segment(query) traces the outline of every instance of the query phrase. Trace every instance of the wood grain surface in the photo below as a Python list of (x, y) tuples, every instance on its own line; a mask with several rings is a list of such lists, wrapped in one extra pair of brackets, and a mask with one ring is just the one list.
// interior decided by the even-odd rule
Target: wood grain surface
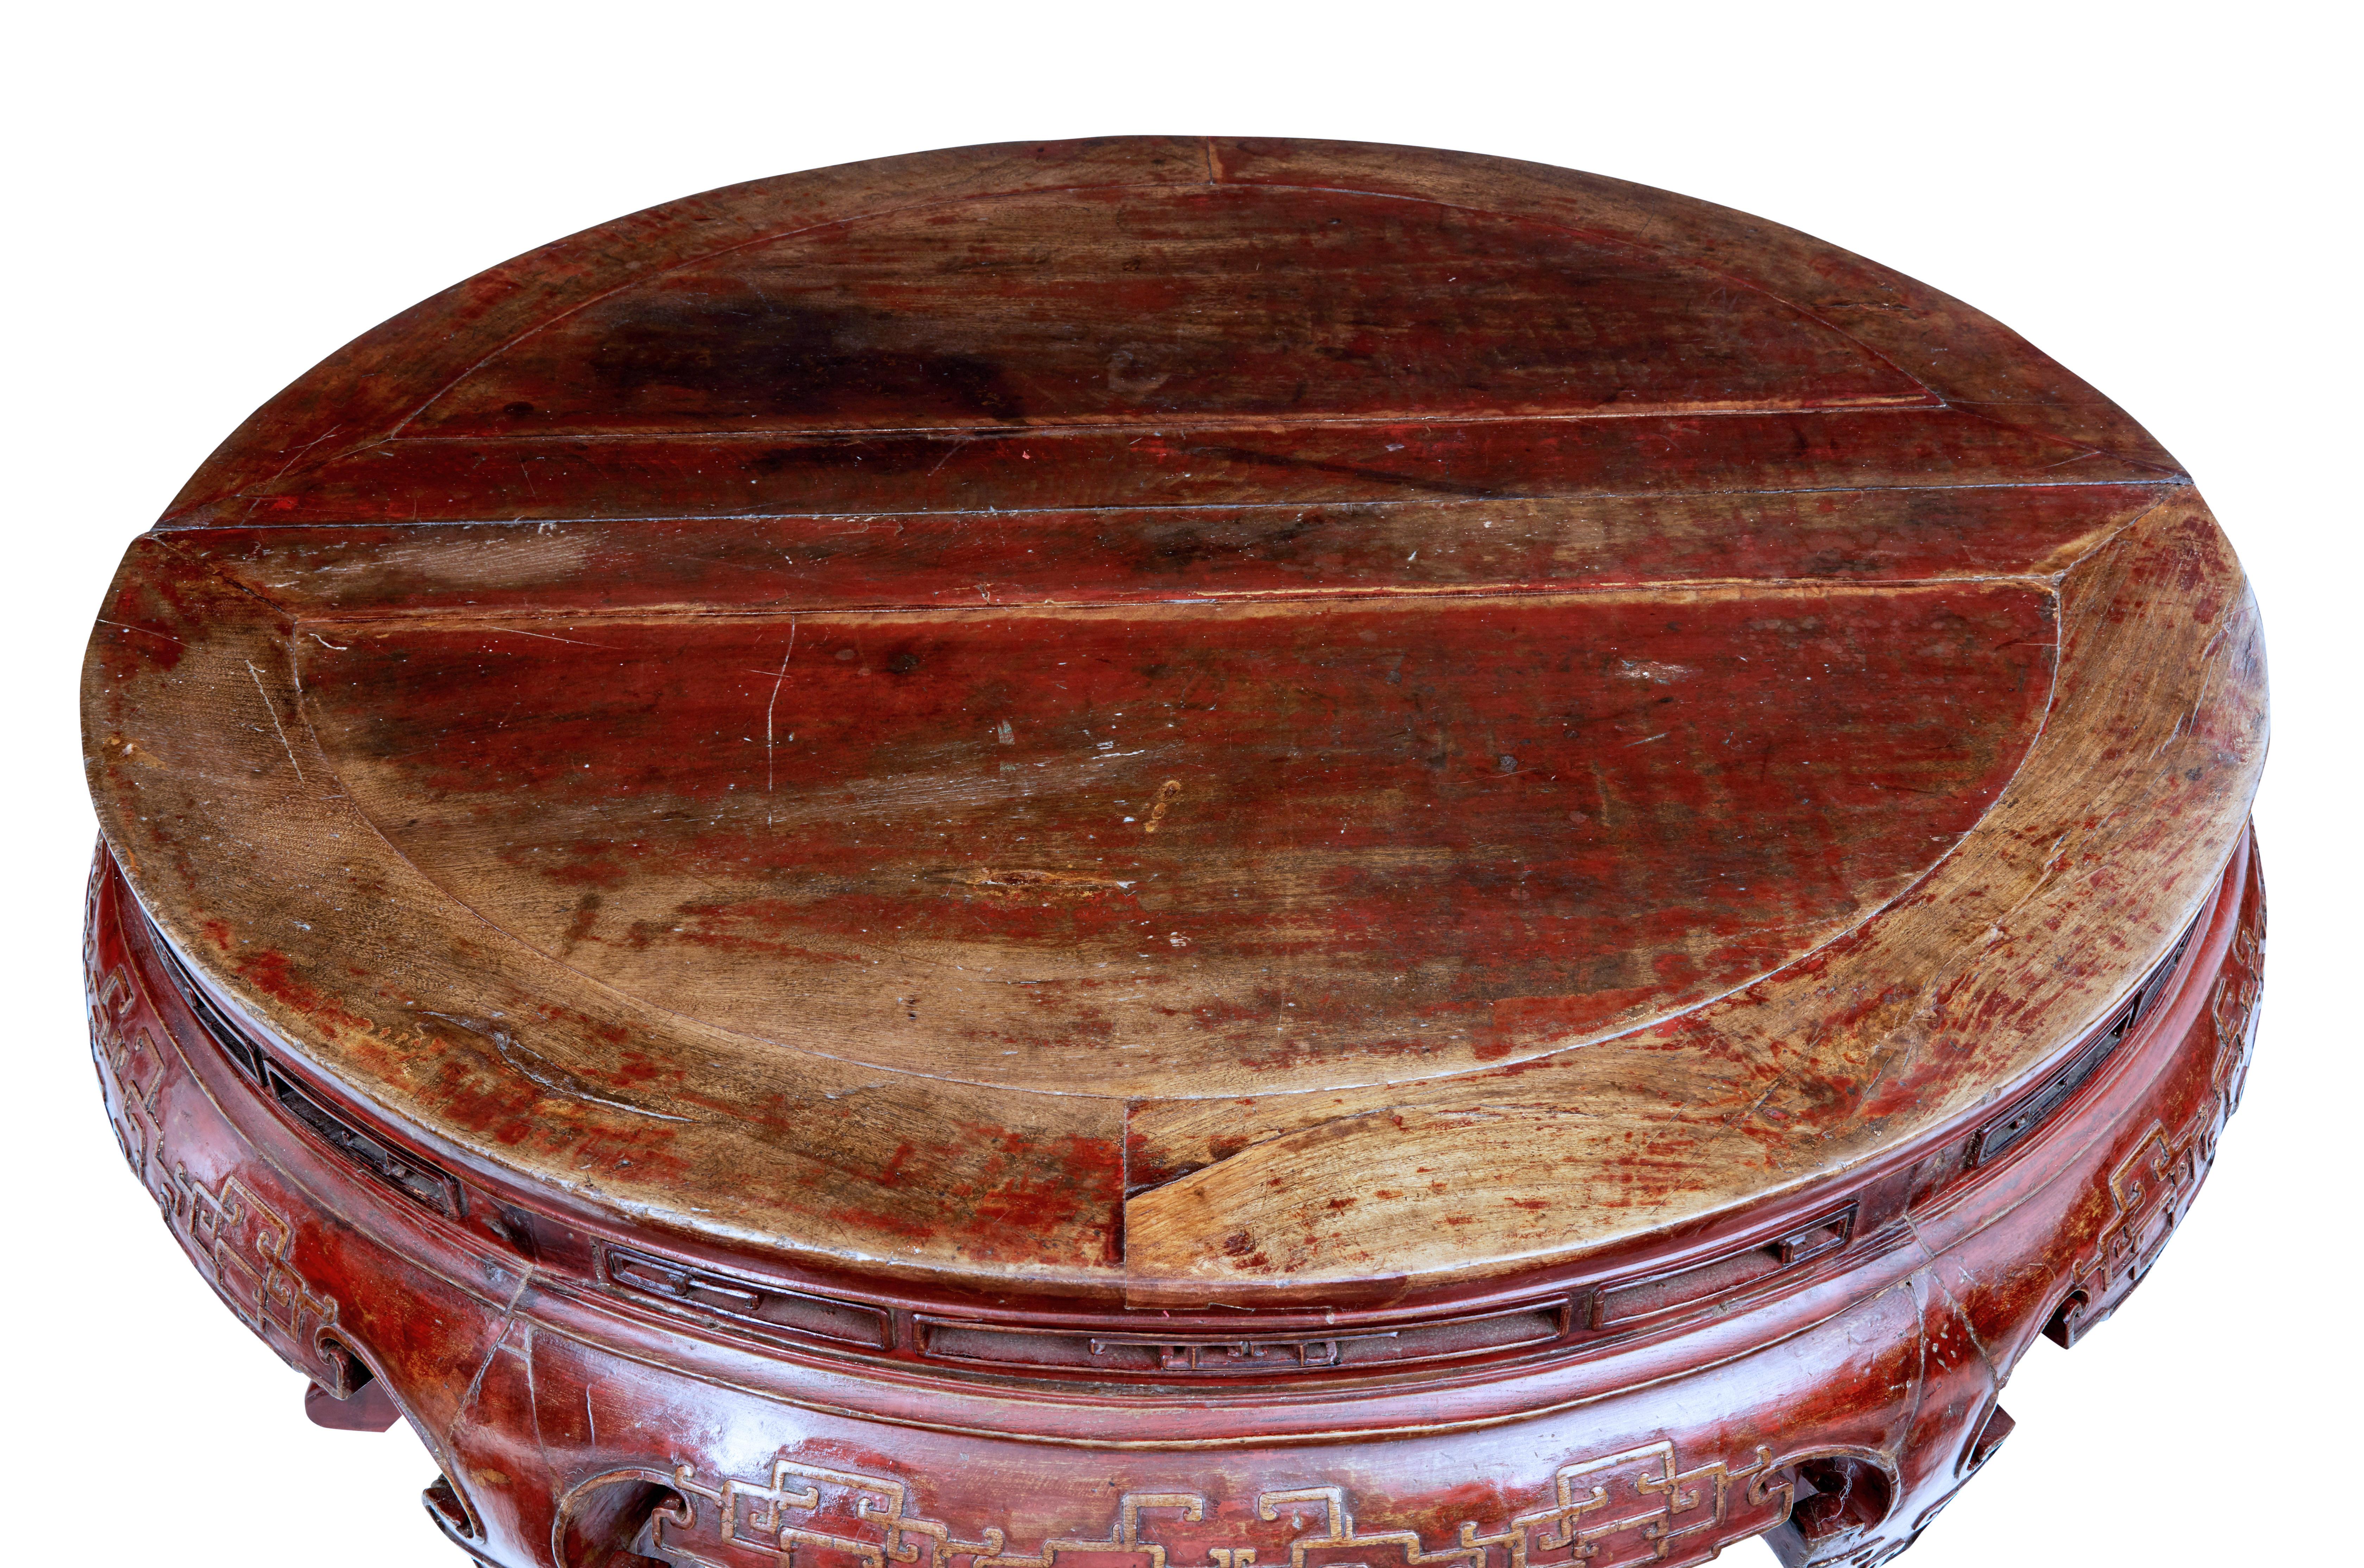
[(95, 631), (84, 686), (87, 754), (105, 834), (145, 910), (232, 1010), (440, 1157), (599, 1215), (818, 1266), (1140, 1305), (1336, 1301), (1564, 1264), (1839, 1182), (2036, 1080), (2149, 973), (2217, 886), (2241, 832), (2267, 742), (2262, 643), (2238, 563), (2175, 462), (2109, 403), (1993, 322), (1918, 284), (1765, 221), (1620, 183), (1492, 159), (1339, 144), (1142, 139), (929, 154), (734, 187), (619, 220), (484, 273), (360, 339), (255, 415), (129, 550)]

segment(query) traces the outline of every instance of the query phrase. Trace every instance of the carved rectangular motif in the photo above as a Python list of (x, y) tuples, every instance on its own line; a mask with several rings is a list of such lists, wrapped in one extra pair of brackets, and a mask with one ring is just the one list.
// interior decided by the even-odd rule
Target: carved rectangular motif
[(652, 1257), (621, 1247), (605, 1247), (601, 1272), (610, 1285), (629, 1294), (693, 1307), (765, 1332), (814, 1337), (836, 1342), (884, 1350), (891, 1344), (891, 1320), (885, 1311), (864, 1304), (845, 1301), (765, 1283), (761, 1284)]
[(1431, 1321), (1321, 1331), (1277, 1331), (1231, 1340), (1209, 1335), (1102, 1333), (999, 1324), (920, 1315), (917, 1323), (922, 1349), (932, 1359), (990, 1365), (1066, 1368), (1131, 1373), (1193, 1376), (1269, 1375), (1277, 1372), (1412, 1364), (1510, 1351), (1556, 1342), (1567, 1334), (1573, 1315), (1565, 1297), (1525, 1306)]
[(1491, 1527), (1466, 1520), (1432, 1548), (1420, 1532), (1358, 1522), (1347, 1489), (1333, 1485), (1267, 1490), (1256, 1495), (1252, 1512), (1189, 1492), (1121, 1495), (1100, 1534), (1052, 1535), (1029, 1548), (1012, 1542), (998, 1526), (965, 1532), (917, 1512), (908, 1482), (778, 1459), (764, 1480), (708, 1482), (686, 1465), (672, 1472), (687, 1513), (659, 1512), (641, 1545), (674, 1568), (734, 1568), (766, 1562), (820, 1568), (1622, 1568), (1642, 1563), (1686, 1564), (1712, 1559), (1723, 1546), (1769, 1529), (1788, 1517), (1795, 1485), (1761, 1445), (1739, 1468), (1718, 1461), (1684, 1471), (1669, 1440), (1562, 1466), (1538, 1506)]
[(1766, 1284), (1776, 1276), (1804, 1268), (1845, 1248), (1853, 1234), (1857, 1208), (1853, 1204), (1770, 1242), (1743, 1247), (1682, 1268), (1621, 1283), (1602, 1289), (1595, 1298), (1594, 1327), (1608, 1329), (1701, 1307)]

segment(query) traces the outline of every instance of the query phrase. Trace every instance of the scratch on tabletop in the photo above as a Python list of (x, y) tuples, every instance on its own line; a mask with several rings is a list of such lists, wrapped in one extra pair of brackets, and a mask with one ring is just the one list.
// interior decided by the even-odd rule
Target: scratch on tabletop
[(490, 629), (496, 634), (513, 635), (555, 641), (570, 645), (597, 648), (609, 646), (597, 643), (560, 637), (551, 634), (530, 631), (511, 627), (495, 627)]
[(251, 661), (245, 661), (247, 667), (284, 751), (287, 756), (300, 784), (306, 783), (301, 768), (273, 703), (265, 687), (259, 670)]
[(947, 446), (943, 453), (927, 473), (931, 479), (957, 452), (965, 448), (975, 438), (961, 436), (953, 439)]
[(342, 427), (339, 424), (331, 426), (300, 448), (264, 483), (273, 484), (283, 478), (313, 449), (328, 439)]
[[(790, 638), (774, 684), (766, 709), (766, 794), (771, 794), (775, 784), (774, 752), (775, 749), (775, 716), (777, 700), (796, 643), (797, 629), (797, 618), (792, 616), (789, 621)], [(772, 825), (772, 817), (767, 813), (767, 827)]]
[(120, 629), (158, 637), (179, 643), (183, 640), (162, 631), (97, 617), (97, 624), (115, 627)]

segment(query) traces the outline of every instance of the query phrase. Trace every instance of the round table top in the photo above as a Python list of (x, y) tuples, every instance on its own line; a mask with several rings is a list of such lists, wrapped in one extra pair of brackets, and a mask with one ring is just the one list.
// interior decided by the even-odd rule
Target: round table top
[(1857, 1170), (2028, 1080), (2129, 990), (2202, 904), (2243, 824), (2266, 741), (2261, 644), (2238, 564), (2173, 460), (2112, 405), (1997, 324), (1931, 289), (1790, 230), (1664, 192), (1502, 159), (1335, 143), (1129, 139), (927, 153), (740, 185), (606, 224), (460, 284), (351, 344), (253, 416), (130, 550), (94, 635), (85, 685), (86, 754), (104, 830), (156, 925), (240, 1012), (450, 1159), (609, 1216), (831, 1265), (957, 1284), (1255, 1303), (1557, 1265)]

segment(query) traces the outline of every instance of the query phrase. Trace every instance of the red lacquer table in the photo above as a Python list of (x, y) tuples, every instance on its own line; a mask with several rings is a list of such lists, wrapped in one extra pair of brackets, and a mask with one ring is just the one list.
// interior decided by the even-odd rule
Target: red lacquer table
[(1763, 1532), (1787, 1562), (1873, 1564), (1905, 1546), (2010, 1429), (1996, 1392), (2039, 1333), (2072, 1344), (2136, 1283), (2194, 1195), (2241, 1086), (2261, 964), (2262, 894), (2246, 824), (2267, 735), (2258, 617), (2234, 556), (2176, 462), (2108, 402), (1988, 318), (1912, 281), (1774, 225), (1659, 192), (1496, 159), (1341, 144), (1143, 139), (940, 152), (754, 183), (626, 217), (479, 275), (360, 339), (255, 415), (128, 551), (90, 644), (85, 747), (103, 832), (85, 947), (99, 1074), (128, 1161), (223, 1301), (311, 1380), (327, 1425), (413, 1424), (442, 1468), (427, 1502), (453, 1542), (503, 1568), (780, 1563), (943, 1568), (1519, 1568), (1693, 1562)]

